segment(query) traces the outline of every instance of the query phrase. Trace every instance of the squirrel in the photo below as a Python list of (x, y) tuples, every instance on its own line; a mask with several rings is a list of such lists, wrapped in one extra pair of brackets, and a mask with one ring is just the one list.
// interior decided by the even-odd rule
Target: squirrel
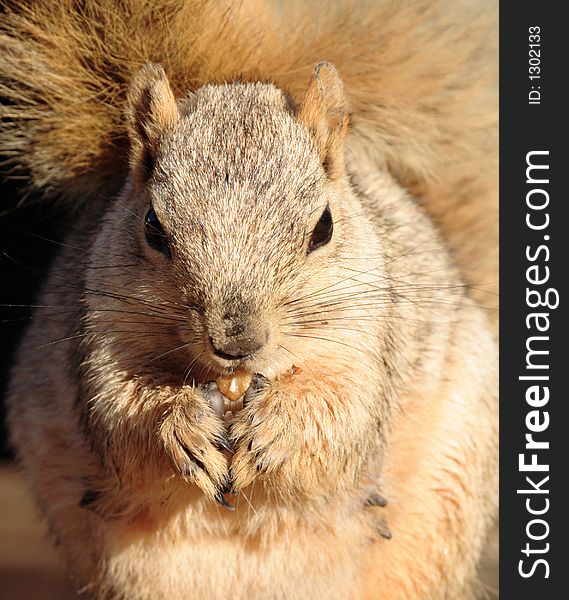
[[(445, 1), (288, 4), (279, 10), (264, 2), (101, 0), (95, 3), (38, 0), (7, 7), (0, 29), (1, 152), (15, 172), (27, 175), (30, 189), (69, 204), (74, 222), (48, 275), (13, 368), (8, 398), (10, 438), (54, 539), (80, 592), (90, 597), (144, 600), (208, 597), (256, 598), (469, 599), (479, 594), (476, 568), (497, 507), (497, 353), (494, 284), (497, 271), (495, 2), (466, 5)], [(233, 396), (223, 386), (240, 388)]]

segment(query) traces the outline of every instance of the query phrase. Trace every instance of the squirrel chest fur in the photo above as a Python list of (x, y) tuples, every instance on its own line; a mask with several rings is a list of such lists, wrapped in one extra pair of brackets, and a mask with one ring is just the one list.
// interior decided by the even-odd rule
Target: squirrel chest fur
[(399, 599), (474, 598), (476, 564), (495, 511), (497, 466), (496, 349), (490, 326), (480, 306), (469, 296), (460, 266), (411, 190), (427, 184), (406, 185), (349, 131), (350, 88), (330, 62), (316, 65), (301, 97), (262, 79), (215, 81), (175, 95), (164, 69), (152, 63), (138, 69), (129, 86), (125, 105), (130, 161), (118, 195), (93, 198), (80, 214), (47, 279), (30, 328), (22, 341), (10, 388), (9, 415), (12, 439), (42, 510), (78, 587), (92, 597), (136, 600), (191, 598), (358, 598)]

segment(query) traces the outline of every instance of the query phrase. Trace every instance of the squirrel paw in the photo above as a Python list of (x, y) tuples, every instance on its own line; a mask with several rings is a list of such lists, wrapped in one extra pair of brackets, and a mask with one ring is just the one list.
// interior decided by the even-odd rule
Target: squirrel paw
[(245, 395), (244, 400), (244, 405), (246, 405), (257, 396), (262, 393), (264, 389), (268, 386), (269, 380), (264, 376), (258, 373), (255, 373), (252, 378), (250, 385)]
[(197, 484), (208, 498), (222, 504), (223, 490), (228, 484), (228, 461), (219, 449), (232, 451), (224, 425), (210, 407), (200, 391), (198, 397), (188, 397), (186, 402), (178, 402), (172, 406), (162, 421), (159, 431), (166, 451), (174, 469), (186, 482)]
[[(278, 476), (280, 480), (287, 479), (287, 472), (294, 481), (296, 476), (291, 472), (295, 467), (295, 463), (292, 459), (298, 446), (295, 429), (283, 419), (283, 412), (279, 407), (279, 402), (271, 402), (271, 386), (266, 378), (256, 375), (247, 394), (244, 408), (237, 416), (231, 428), (231, 438), (236, 451), (232, 461), (233, 489), (238, 491), (248, 486), (257, 478), (267, 479)], [(285, 485), (286, 481), (280, 481)]]

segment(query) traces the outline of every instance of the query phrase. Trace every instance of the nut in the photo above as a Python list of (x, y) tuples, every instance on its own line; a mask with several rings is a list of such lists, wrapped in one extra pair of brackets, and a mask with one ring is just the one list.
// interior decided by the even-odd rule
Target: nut
[(239, 369), (228, 375), (220, 378), (216, 381), (219, 390), (226, 398), (232, 402), (235, 402), (243, 396), (251, 384), (252, 374), (242, 369)]

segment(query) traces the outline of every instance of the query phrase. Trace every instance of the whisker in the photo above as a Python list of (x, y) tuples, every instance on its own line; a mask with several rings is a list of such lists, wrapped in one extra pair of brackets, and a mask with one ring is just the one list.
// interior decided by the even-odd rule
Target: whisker
[(206, 351), (204, 350), (195, 356), (189, 364), (184, 373), (183, 385), (186, 385), (188, 377), (190, 376), (191, 371), (194, 366), (205, 353)]
[(149, 360), (144, 366), (149, 363), (153, 362), (165, 356), (191, 345), (196, 341), (192, 339), (192, 341), (182, 344), (172, 349), (162, 353), (154, 358)]
[(293, 333), (295, 334), (287, 333), (282, 334), (289, 337), (315, 339), (321, 341), (329, 342), (338, 344), (344, 346), (361, 353), (371, 356), (370, 353), (360, 348), (357, 348), (345, 342), (335, 339), (326, 338), (326, 337), (303, 334)]

